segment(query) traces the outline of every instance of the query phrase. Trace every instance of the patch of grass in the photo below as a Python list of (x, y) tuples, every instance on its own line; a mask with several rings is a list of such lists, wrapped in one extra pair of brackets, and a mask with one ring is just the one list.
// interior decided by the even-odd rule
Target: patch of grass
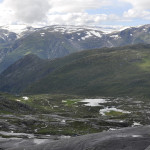
[(33, 52), (29, 51), (24, 54), (25, 55), (27, 55), (32, 53)]
[(0, 134), (1, 137), (4, 138), (15, 138), (15, 136), (11, 135), (4, 135)]
[(71, 135), (69, 136), (78, 135), (82, 135), (90, 133), (102, 132), (100, 131), (105, 130), (101, 128), (97, 128), (97, 129), (92, 126), (91, 123), (76, 121), (73, 122), (69, 123), (69, 124), (64, 126), (58, 125), (54, 125), (46, 127), (47, 128), (42, 128), (38, 129), (37, 134), (44, 134), (59, 135)]
[(113, 111), (105, 112), (105, 115), (110, 116), (120, 116), (125, 114), (123, 112), (115, 111), (111, 110)]
[(150, 57), (146, 58), (144, 58), (143, 62), (140, 64), (139, 65), (142, 69), (146, 71), (150, 71)]
[(81, 101), (81, 99), (70, 99), (62, 101), (64, 103), (68, 106), (71, 106), (77, 104), (77, 102)]

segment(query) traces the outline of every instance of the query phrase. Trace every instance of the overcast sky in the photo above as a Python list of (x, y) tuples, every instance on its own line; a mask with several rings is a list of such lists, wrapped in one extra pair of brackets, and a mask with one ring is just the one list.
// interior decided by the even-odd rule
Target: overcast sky
[(52, 25), (56, 24), (67, 25), (97, 25), (95, 26), (102, 25), (117, 25), (132, 26), (146, 24), (150, 24), (150, 0), (0, 0), (0, 25), (15, 24), (41, 25)]

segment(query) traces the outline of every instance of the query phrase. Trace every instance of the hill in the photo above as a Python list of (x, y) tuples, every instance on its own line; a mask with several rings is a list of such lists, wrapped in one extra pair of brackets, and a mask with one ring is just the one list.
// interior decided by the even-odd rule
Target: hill
[(113, 48), (106, 48), (84, 51), (72, 54), (68, 56), (51, 61), (42, 60), (33, 55), (28, 55), (11, 66), (3, 72), (0, 76), (1, 83), (0, 90), (6, 92), (18, 93), (23, 92), (30, 94), (50, 93), (54, 94), (55, 93), (70, 94), (92, 96), (149, 96), (149, 90), (150, 82), (149, 77), (150, 73), (149, 69), (150, 65), (150, 45), (135, 45), (133, 46), (129, 46)]
[(131, 96), (150, 96), (149, 92), (150, 82), (149, 77), (150, 73), (149, 69), (150, 65), (150, 46), (137, 45), (135, 46), (129, 46), (120, 48), (100, 49), (90, 51), (86, 51), (66, 57), (67, 58), (71, 57), (75, 57), (74, 61), (69, 62), (65, 65), (57, 69), (46, 77), (38, 81), (28, 88), (25, 92), (30, 93), (59, 93), (84, 95), (93, 96), (124, 96), (122, 95)]
[[(22, 58), (9, 67), (8, 68), (7, 70), (3, 72), (0, 76), (0, 80), (1, 86), (0, 84), (1, 90), (1, 91), (10, 92), (15, 92), (19, 93), (23, 88), (29, 85), (33, 82), (40, 78), (42, 76), (41, 74), (44, 74), (44, 71), (41, 73), (40, 70), (42, 69), (44, 70), (45, 62), (47, 62), (43, 60), (34, 55), (28, 55), (23, 58)], [(15, 91), (14, 89), (15, 87)]]

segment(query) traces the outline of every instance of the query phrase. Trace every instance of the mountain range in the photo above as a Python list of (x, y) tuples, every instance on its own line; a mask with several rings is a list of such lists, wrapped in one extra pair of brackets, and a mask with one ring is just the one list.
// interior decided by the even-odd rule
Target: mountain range
[(0, 27), (0, 73), (4, 70), (9, 66), (24, 56), (29, 54), (33, 54), (41, 58), (51, 60), (69, 55), (69, 54), (85, 50), (100, 48), (105, 47), (116, 47), (128, 45), (141, 43), (146, 44), (150, 44), (150, 25), (146, 25), (137, 27), (131, 27), (124, 29), (119, 29), (112, 32), (110, 28), (91, 27), (69, 26), (50, 26), (39, 28), (35, 28), (28, 26), (23, 26), (16, 25), (12, 26), (6, 26)]

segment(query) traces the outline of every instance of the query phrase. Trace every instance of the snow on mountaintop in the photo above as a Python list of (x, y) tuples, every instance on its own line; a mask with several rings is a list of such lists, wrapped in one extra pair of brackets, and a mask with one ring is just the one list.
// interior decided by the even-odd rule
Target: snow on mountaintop
[(43, 27), (33, 27), (26, 25), (7, 25), (5, 26), (1, 26), (2, 29), (5, 29), (11, 32), (12, 32), (16, 33), (19, 37), (23, 36), (25, 32), (32, 32), (40, 30), (48, 30), (48, 32), (61, 32), (62, 34), (67, 33), (67, 34), (71, 34), (76, 32), (77, 33), (78, 31), (78, 35), (81, 31), (83, 31), (87, 32), (87, 36), (85, 38), (92, 36), (95, 36), (100, 38), (102, 35), (100, 34), (108, 34), (114, 32), (120, 31), (125, 29), (129, 27), (117, 26), (110, 26), (106, 25), (100, 26), (81, 26), (65, 25), (55, 25)]
[(1, 28), (9, 31), (12, 32), (16, 33), (18, 36), (22, 36), (23, 32), (29, 31), (32, 32), (36, 31), (36, 28), (30, 27), (32, 26), (22, 25), (8, 25), (4, 26), (1, 26)]
[(17, 34), (19, 34), (27, 30), (28, 28), (28, 26), (24, 25), (8, 25), (0, 27), (3, 29), (9, 30), (7, 31), (13, 32)]
[(106, 34), (106, 33), (108, 34), (112, 32), (124, 30), (125, 29), (129, 27), (119, 26), (79, 26), (67, 25), (69, 26), (63, 25), (55, 25), (51, 26), (43, 27), (43, 29), (50, 29), (51, 27), (51, 32), (56, 31), (56, 32), (60, 32), (73, 33), (73, 32), (82, 31), (86, 29), (87, 30), (97, 31), (102, 32)]

